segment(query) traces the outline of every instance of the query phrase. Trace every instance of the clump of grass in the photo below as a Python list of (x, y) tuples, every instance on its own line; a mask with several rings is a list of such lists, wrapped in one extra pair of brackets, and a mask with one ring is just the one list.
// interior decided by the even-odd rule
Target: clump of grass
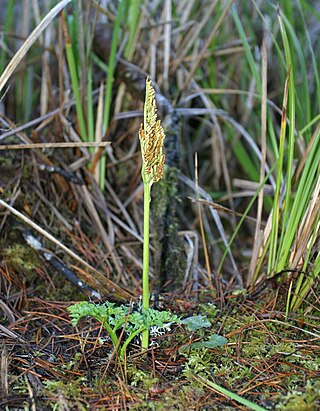
[[(269, 252), (267, 276), (271, 277), (278, 273), (297, 270), (302, 273), (297, 280), (292, 279), (289, 284), (289, 289), (286, 312), (298, 309), (320, 272), (319, 257), (318, 252), (311, 272), (307, 275), (312, 249), (318, 235), (319, 229), (320, 208), (318, 200), (319, 194), (319, 163), (320, 159), (318, 150), (320, 138), (319, 126), (315, 131), (312, 137), (312, 143), (308, 145), (305, 155), (293, 175), (294, 167), (297, 129), (296, 106), (299, 104), (295, 73), (296, 64), (292, 57), (294, 53), (292, 41), (297, 41), (292, 32), (292, 28), (279, 9), (278, 16), (280, 30), (284, 46), (287, 77), (285, 84), (277, 164), (277, 178), (271, 218), (271, 230), (266, 228), (264, 241)], [(286, 30), (291, 30), (291, 39), (291, 43)], [(262, 255), (266, 255), (264, 250)]]
[[(120, 32), (120, 27), (122, 20), (124, 14), (127, 6), (125, 2), (119, 2), (115, 23), (113, 31), (110, 53), (109, 60), (107, 76), (106, 81), (106, 89), (104, 105), (103, 131), (102, 134), (104, 134), (109, 127), (111, 111), (112, 97), (112, 88), (114, 79), (114, 75), (116, 64), (116, 56), (118, 45), (118, 40)], [(107, 157), (103, 156), (100, 163), (100, 188), (104, 191), (104, 185), (106, 169), (106, 158)]]
[[(242, 49), (237, 63), (223, 66), (225, 70), (224, 80), (220, 89), (208, 89), (215, 85), (213, 81), (201, 80), (216, 105), (227, 107), (230, 114), (223, 118), (226, 125), (223, 130), (232, 150), (237, 167), (241, 166), (244, 175), (251, 181), (254, 188), (249, 204), (242, 205), (245, 216), (255, 203), (259, 191), (263, 192), (265, 183), (270, 183), (268, 196), (266, 191), (259, 195), (258, 215), (253, 248), (248, 285), (256, 284), (264, 274), (269, 278), (276, 276), (283, 282), (289, 280), (289, 290), (286, 311), (297, 310), (315, 284), (320, 271), (320, 257), (315, 245), (319, 234), (320, 209), (319, 204), (319, 127), (314, 127), (318, 120), (319, 96), (319, 88), (318, 55), (312, 44), (306, 21), (307, 10), (316, 15), (312, 7), (306, 7), (306, 2), (298, 1), (294, 7), (293, 2), (284, 2), (279, 9), (271, 4), (260, 6), (254, 2), (254, 8), (250, 11), (245, 4), (232, 5), (230, 15), (237, 31)], [(224, 94), (239, 94), (239, 123), (232, 115), (232, 108), (224, 98)], [(260, 21), (264, 34), (261, 48), (257, 48), (257, 31), (251, 20), (253, 16)], [(279, 89), (283, 94), (282, 110), (278, 110), (270, 99), (271, 94), (275, 95), (274, 101), (281, 100)], [(236, 86), (227, 80), (235, 77), (234, 69), (238, 67), (241, 71)], [(236, 239), (241, 224), (245, 222), (244, 217), (238, 227), (233, 231), (229, 245)], [(219, 261), (218, 273), (222, 271), (226, 251)], [(212, 42), (213, 49), (223, 45), (216, 37)], [(283, 114), (278, 128), (275, 112)], [(277, 75), (275, 76), (269, 61), (276, 65)], [(262, 219), (268, 220), (266, 226), (262, 227)], [(306, 35), (302, 38), (299, 34), (303, 29)], [(261, 105), (256, 104), (256, 99), (261, 100)], [(270, 21), (269, 16), (278, 17)], [(199, 64), (199, 71), (204, 70)], [(245, 94), (249, 98), (244, 101)], [(298, 276), (291, 273), (297, 272)], [(244, 95), (244, 89), (248, 90)]]
[(79, 64), (77, 63), (73, 45), (70, 38), (66, 23), (64, 21), (64, 25), (65, 47), (67, 60), (70, 73), (70, 76), (73, 94), (74, 95), (77, 115), (80, 135), (83, 141), (86, 141), (88, 135), (86, 123), (82, 101), (80, 92), (79, 77), (77, 67), (78, 69)]
[[(72, 89), (75, 102), (79, 133), (82, 140), (87, 141), (100, 140), (105, 134), (110, 124), (111, 109), (112, 103), (112, 91), (117, 57), (118, 43), (122, 20), (127, 6), (126, 2), (119, 2), (113, 30), (108, 64), (103, 66), (106, 76), (105, 82), (101, 83), (98, 107), (95, 116), (94, 103), (92, 95), (93, 78), (91, 40), (92, 33), (90, 31), (91, 26), (83, 27), (82, 17), (80, 18), (81, 10), (78, 10), (77, 4), (74, 4), (75, 11), (75, 15), (68, 16), (67, 23), (63, 20), (63, 25), (65, 40), (65, 47)], [(106, 160), (105, 152), (100, 158), (98, 169), (95, 172), (95, 176), (102, 192), (105, 188)], [(96, 125), (94, 125), (96, 119)]]

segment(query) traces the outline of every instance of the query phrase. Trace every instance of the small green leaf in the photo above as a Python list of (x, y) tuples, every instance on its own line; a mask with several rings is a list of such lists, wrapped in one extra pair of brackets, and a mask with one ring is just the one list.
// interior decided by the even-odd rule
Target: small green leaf
[(192, 349), (211, 348), (211, 349), (214, 348), (225, 345), (228, 341), (227, 338), (224, 337), (217, 334), (214, 334), (210, 336), (209, 340), (205, 341), (200, 341), (192, 344), (191, 347)]
[(211, 326), (211, 324), (209, 320), (208, 320), (206, 316), (199, 315), (197, 316), (189, 317), (183, 320), (182, 319), (182, 324), (188, 325), (187, 326), (190, 331), (196, 331), (203, 328), (207, 328)]

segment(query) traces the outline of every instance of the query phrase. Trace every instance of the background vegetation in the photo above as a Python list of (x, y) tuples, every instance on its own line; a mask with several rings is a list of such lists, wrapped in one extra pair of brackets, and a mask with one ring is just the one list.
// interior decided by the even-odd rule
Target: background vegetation
[[(8, 409), (245, 409), (255, 403), (259, 409), (318, 410), (320, 400), (319, 371), (319, 208), (320, 104), (319, 57), (320, 7), (318, 1), (286, 1), (196, 0), (56, 1), (0, 0), (0, 88), (1, 92), (0, 135), (0, 334), (3, 338), (1, 372), (1, 407)], [(151, 284), (156, 308), (169, 309), (183, 318), (200, 314), (209, 325), (190, 330), (179, 324), (170, 335), (154, 334), (150, 356), (141, 356), (137, 341), (131, 346), (124, 364), (118, 361), (100, 325), (91, 319), (74, 329), (66, 310), (71, 302), (91, 298), (127, 303), (138, 300), (141, 293), (143, 210), (140, 151), (138, 133), (143, 114), (144, 85), (147, 74), (155, 84), (159, 115), (165, 130), (166, 166), (163, 179), (154, 187), (151, 214)], [(217, 384), (239, 397), (217, 391)]]

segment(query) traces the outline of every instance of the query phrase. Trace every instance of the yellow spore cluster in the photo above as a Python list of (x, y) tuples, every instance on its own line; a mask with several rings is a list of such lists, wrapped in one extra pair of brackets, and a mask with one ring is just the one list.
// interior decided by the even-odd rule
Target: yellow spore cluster
[(161, 179), (165, 161), (165, 156), (162, 151), (165, 135), (160, 120), (157, 120), (157, 109), (155, 95), (155, 91), (151, 84), (151, 80), (147, 77), (146, 82), (146, 95), (144, 109), (144, 122), (140, 127), (139, 134), (142, 156), (142, 177), (144, 182), (151, 185)]

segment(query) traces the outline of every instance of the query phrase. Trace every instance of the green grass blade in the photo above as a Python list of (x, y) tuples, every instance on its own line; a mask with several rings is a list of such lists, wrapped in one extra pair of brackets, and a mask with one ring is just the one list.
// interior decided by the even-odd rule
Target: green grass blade
[(310, 12), (316, 19), (320, 21), (320, 14), (313, 6), (312, 2), (309, 1), (311, 0), (301, 0), (302, 6), (303, 4), (303, 9)]
[[(297, 110), (297, 122), (298, 126), (310, 121), (311, 119), (310, 93), (308, 81), (308, 77), (305, 59), (300, 42), (292, 26), (286, 16), (281, 15), (285, 30), (283, 34), (281, 24), (280, 26), (285, 48), (287, 67), (289, 63), (292, 68), (292, 74), (299, 73), (299, 86), (295, 86), (294, 90), (296, 98)], [(295, 78), (293, 78), (292, 82), (294, 85)], [(289, 36), (287, 35), (286, 31), (288, 32)]]
[[(92, 66), (91, 62), (88, 63), (87, 84), (87, 114), (88, 136), (88, 141), (93, 142), (95, 138), (94, 123), (94, 114), (93, 99), (92, 78)], [(90, 149), (91, 152), (93, 152), (93, 149)]]
[(205, 378), (200, 375), (192, 375), (192, 379), (193, 378), (197, 381), (202, 383), (212, 388), (216, 391), (237, 402), (249, 408), (250, 409), (257, 411), (266, 411), (268, 410), (232, 392), (209, 380)]
[(87, 141), (87, 134), (85, 121), (80, 92), (79, 89), (79, 83), (76, 63), (73, 52), (72, 46), (69, 40), (67, 38), (66, 45), (66, 55), (70, 74), (72, 89), (74, 95), (79, 126), (80, 135), (83, 141)]
[(276, 269), (278, 272), (284, 269), (286, 265), (290, 251), (290, 248), (294, 241), (299, 223), (302, 219), (317, 179), (317, 174), (319, 173), (318, 166), (320, 163), (320, 127), (316, 133), (316, 137), (308, 156), (301, 176), (299, 180), (299, 184), (297, 190), (290, 212), (290, 220), (285, 231), (282, 242), (282, 246), (279, 252), (281, 257), (278, 262)]
[[(74, 58), (76, 65), (76, 67), (80, 67), (79, 46), (79, 19), (78, 2), (77, 0), (73, 0), (72, 5), (73, 9), (72, 14), (68, 13), (67, 15), (68, 29), (70, 40), (72, 47)], [(79, 77), (79, 72), (78, 75)]]
[(320, 114), (319, 114), (313, 118), (308, 124), (306, 124), (304, 128), (300, 130), (300, 134), (302, 135), (315, 124), (319, 122), (320, 118)]
[[(287, 314), (288, 316), (289, 310), (295, 310), (299, 308), (305, 297), (313, 286), (317, 276), (319, 274), (319, 270), (317, 258), (313, 266), (313, 269), (311, 273), (308, 273), (308, 264), (310, 260), (313, 247), (318, 236), (318, 230), (320, 218), (320, 213), (318, 209), (318, 214), (314, 224), (313, 232), (308, 247), (307, 254), (305, 258), (304, 264), (302, 268), (302, 272), (299, 276), (295, 283), (295, 291), (290, 302), (290, 293), (288, 299), (288, 306), (289, 306)], [(319, 182), (319, 176), (318, 178), (318, 184)]]
[[(305, 4), (305, 1), (303, 1), (304, 5), (302, 8), (301, 1), (297, 1), (298, 8), (301, 18), (303, 25), (307, 43), (311, 58), (312, 62), (313, 72), (316, 88), (315, 93), (315, 97), (317, 100), (317, 107), (319, 112), (320, 106), (320, 82), (318, 66), (315, 55), (314, 48), (312, 44), (307, 23), (306, 22), (303, 10), (306, 10), (307, 8)], [(318, 14), (318, 18), (320, 21), (320, 17)]]
[(243, 214), (240, 220), (229, 241), (225, 251), (221, 259), (220, 265), (219, 266), (217, 270), (217, 275), (219, 275), (221, 271), (224, 261), (233, 242), (238, 233), (239, 230), (246, 217), (248, 214), (254, 203), (258, 197), (259, 193), (264, 185), (265, 185), (273, 171), (276, 165), (277, 164), (274, 164), (259, 186), (256, 192), (250, 201)]
[[(288, 140), (286, 152), (287, 159), (286, 176), (286, 185), (285, 194), (283, 215), (279, 247), (277, 255), (277, 260), (274, 266), (274, 261), (271, 261), (271, 271), (280, 272), (284, 267), (284, 261), (282, 257), (283, 253), (283, 249), (286, 249), (289, 253), (290, 245), (283, 240), (288, 228), (290, 212), (291, 200), (292, 171), (294, 155), (295, 131), (295, 88), (290, 46), (280, 10), (279, 9), (278, 15), (280, 30), (283, 41), (288, 74), (288, 99), (287, 118), (289, 122)], [(282, 263), (278, 265), (279, 257), (281, 258)], [(280, 164), (278, 170), (281, 172)], [(277, 207), (281, 207), (279, 203)], [(281, 264), (283, 264), (281, 269)]]
[(293, 310), (297, 310), (300, 306), (314, 285), (320, 273), (320, 253), (318, 253), (314, 265), (312, 272), (307, 276), (301, 274), (301, 283), (296, 287), (295, 294), (291, 300), (290, 309)]
[(124, 51), (124, 55), (126, 59), (131, 60), (133, 47), (134, 43), (136, 39), (136, 32), (139, 19), (139, 18), (141, 14), (141, 7), (142, 1), (140, 0), (130, 0), (130, 3), (127, 9), (127, 25), (129, 29), (128, 40)]
[[(14, 10), (13, 11), (15, 1), (13, 0), (9, 0), (6, 9), (4, 24), (3, 31), (4, 29), (3, 42), (6, 46), (8, 38), (7, 34), (10, 30), (11, 26), (13, 20)], [(5, 49), (1, 47), (0, 54), (0, 76), (4, 70), (6, 63), (6, 51)]]
[(70, 35), (69, 34), (66, 22), (64, 20), (64, 32), (66, 44), (65, 46), (66, 50), (67, 63), (68, 63), (72, 89), (75, 100), (76, 111), (78, 120), (79, 130), (80, 136), (83, 141), (87, 141), (88, 137), (85, 118), (84, 113), (80, 91), (77, 60), (75, 54), (75, 45), (72, 44)]
[(272, 224), (270, 236), (270, 249), (268, 261), (268, 276), (270, 276), (274, 270), (276, 259), (277, 254), (278, 238), (279, 224), (280, 218), (280, 191), (283, 178), (282, 173), (284, 159), (285, 149), (285, 141), (287, 122), (286, 112), (287, 106), (289, 77), (287, 77), (284, 90), (283, 104), (280, 133), (279, 146), (278, 152), (279, 154), (277, 162), (277, 170), (276, 187), (274, 196), (272, 216)]
[(237, 159), (245, 171), (249, 178), (253, 181), (258, 181), (259, 177), (259, 173), (256, 166), (253, 162), (248, 153), (241, 142), (237, 141), (233, 146), (233, 151)]
[(236, 8), (235, 5), (232, 5), (231, 8), (232, 15), (239, 34), (245, 50), (245, 54), (252, 74), (255, 78), (259, 95), (261, 95), (262, 85), (259, 73), (256, 66), (251, 50), (248, 40), (241, 22)]

